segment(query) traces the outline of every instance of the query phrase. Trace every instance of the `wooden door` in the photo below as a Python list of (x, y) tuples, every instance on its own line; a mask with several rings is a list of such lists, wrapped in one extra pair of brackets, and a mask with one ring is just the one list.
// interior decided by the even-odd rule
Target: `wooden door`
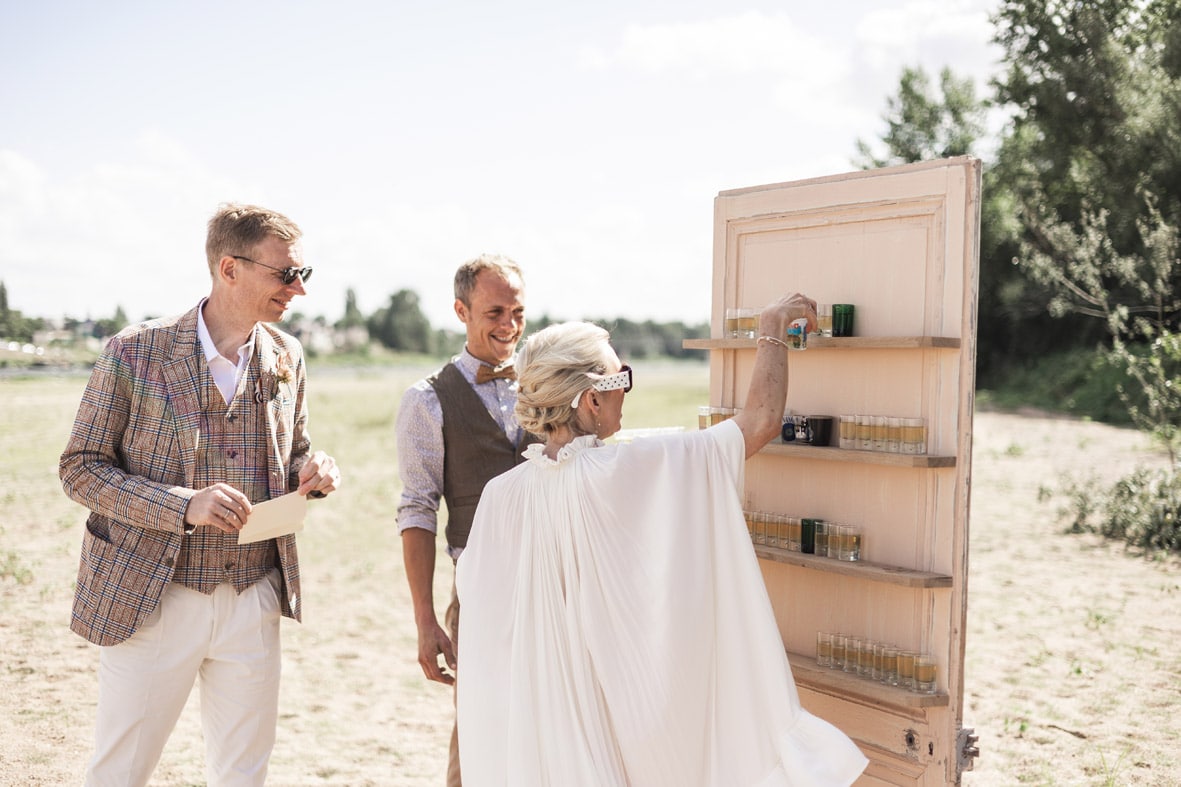
[[(922, 455), (774, 442), (746, 464), (747, 509), (860, 525), (864, 534), (862, 561), (848, 562), (792, 551), (779, 542), (755, 545), (803, 704), (853, 737), (872, 762), (859, 784), (939, 785), (959, 782), (960, 769), (970, 766), (968, 731), (961, 730), (967, 581), (969, 499), (977, 303), (980, 164), (976, 159), (960, 158), (724, 192), (716, 196), (711, 336), (720, 338), (686, 342), (686, 346), (711, 350), (711, 404), (741, 408), (753, 365), (755, 340), (723, 338), (723, 315), (728, 307), (762, 307), (781, 294), (797, 290), (825, 303), (855, 304), (855, 337), (811, 341), (807, 350), (790, 354), (787, 406), (792, 413), (923, 418), (927, 432), (927, 452)], [(816, 664), (816, 633), (839, 632), (935, 656), (937, 693), (928, 695)]]

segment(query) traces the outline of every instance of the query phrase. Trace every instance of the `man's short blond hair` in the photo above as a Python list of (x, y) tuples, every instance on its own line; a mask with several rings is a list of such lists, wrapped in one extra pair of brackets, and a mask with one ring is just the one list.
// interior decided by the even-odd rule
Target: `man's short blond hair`
[(226, 203), (221, 205), (209, 221), (206, 248), (206, 253), (211, 275), (215, 273), (218, 262), (223, 256), (232, 255), (249, 256), (258, 244), (272, 236), (292, 245), (302, 237), (302, 230), (292, 221), (281, 213), (254, 205)]
[(510, 258), (502, 255), (483, 254), (462, 264), (456, 272), (454, 280), (454, 297), (470, 309), (471, 303), (470, 298), (472, 292), (475, 288), (478, 274), (486, 270), (493, 270), (509, 281), (514, 276), (518, 279), (523, 287), (524, 282), (522, 272), (518, 264)]

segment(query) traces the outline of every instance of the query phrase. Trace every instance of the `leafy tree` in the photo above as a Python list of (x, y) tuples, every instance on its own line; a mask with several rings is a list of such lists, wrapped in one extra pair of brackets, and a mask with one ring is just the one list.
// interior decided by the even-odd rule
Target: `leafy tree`
[[(1045, 353), (1112, 342), (1106, 321), (1092, 319), (1087, 309), (1067, 309), (1061, 282), (1032, 270), (1039, 260), (1064, 267), (1064, 249), (1053, 245), (1073, 235), (1086, 236), (1100, 216), (1113, 255), (1122, 259), (1148, 254), (1141, 226), (1153, 221), (1146, 206), (1151, 203), (1165, 225), (1176, 226), (1181, 213), (1181, 5), (1174, 0), (1004, 0), (994, 16), (996, 39), (1006, 52), (1004, 76), (995, 83), (994, 103), (1007, 111), (1011, 119), (993, 161), (985, 166), (981, 236), (978, 380), (983, 387), (1004, 376), (1009, 368), (1040, 359)], [(958, 117), (971, 118), (970, 103), (945, 88), (940, 98), (920, 70), (904, 70), (898, 95), (888, 101), (886, 157), (874, 157), (865, 143), (858, 143), (864, 166), (913, 161), (971, 149), (971, 133), (947, 133)], [(1099, 277), (1106, 297), (1131, 309), (1147, 308), (1139, 282), (1117, 277), (1109, 270)], [(1161, 313), (1161, 327), (1176, 331), (1178, 314)], [(944, 71), (944, 84), (958, 82)], [(1181, 284), (1174, 271), (1169, 287)], [(958, 138), (959, 148), (943, 143)]]
[(356, 294), (354, 288), (348, 288), (346, 292), (346, 300), (344, 313), (341, 319), (335, 323), (335, 327), (339, 329), (347, 329), (365, 325), (366, 321), (362, 313), (357, 304)]
[(998, 167), (1013, 198), (1021, 231), (1016, 261), (1035, 284), (1048, 288), (1047, 311), (1076, 325), (1090, 318), (1087, 334), (1106, 333), (1113, 359), (1140, 390), (1121, 392), (1135, 424), (1160, 436), (1173, 450), (1181, 408), (1176, 398), (1177, 362), (1173, 338), (1181, 327), (1181, 270), (1177, 240), (1181, 209), (1181, 7), (1175, 0), (1148, 2), (1045, 2), (1006, 0), (997, 13), (998, 39), (1007, 52), (1007, 75), (998, 85), (998, 98), (1014, 108), (1011, 132), (1004, 141)]
[(117, 306), (114, 314), (111, 318), (101, 319), (94, 322), (92, 335), (98, 338), (104, 338), (112, 336), (129, 324), (126, 314), (121, 306)]
[(9, 308), (6, 285), (0, 281), (0, 339), (3, 339), (25, 343), (32, 341), (34, 333), (44, 327), (45, 321), (41, 318), (25, 318), (21, 311)]
[[(1181, 248), (1181, 7), (1175, 0), (1125, 1), (1005, 0), (995, 18), (1009, 70), (997, 86), (999, 98), (1013, 108), (1012, 126), (1002, 145), (998, 167), (1013, 199), (1021, 229), (1016, 261), (1035, 285), (1049, 288), (1048, 313), (1090, 323), (1107, 334), (1106, 358), (1127, 376), (1117, 390), (1133, 423), (1161, 440), (1170, 452), (1171, 470), (1154, 473), (1138, 470), (1120, 480), (1108, 495), (1068, 488), (1074, 507), (1076, 529), (1091, 529), (1147, 549), (1181, 549), (1177, 464), (1181, 410)], [(1095, 513), (1101, 524), (1082, 527)]]
[[(1011, 263), (1019, 248), (1014, 197), (995, 168), (989, 165), (984, 168), (981, 219), (979, 309), (977, 375), (980, 386), (987, 387), (1003, 376), (1008, 367), (1019, 364), (1021, 359), (1044, 351), (1029, 336), (1047, 336), (1046, 325), (1037, 325), (1037, 331), (1026, 330), (1031, 322), (1051, 323), (1045, 311), (1045, 291), (1032, 291), (1026, 276)], [(991, 102), (976, 97), (972, 80), (955, 76), (948, 68), (941, 71), (939, 92), (935, 92), (923, 68), (904, 68), (897, 95), (887, 99), (886, 130), (880, 141), (886, 150), (883, 156), (874, 155), (871, 144), (858, 139), (859, 156), (854, 162), (864, 168), (903, 164), (973, 153), (984, 131), (984, 116)]]
[[(1012, 190), (1023, 232), (1019, 261), (1028, 260), (1036, 252), (1054, 255), (1048, 240), (1061, 234), (1053, 225), (1065, 223), (1081, 234), (1100, 217), (1114, 255), (1144, 255), (1146, 242), (1140, 228), (1148, 216), (1149, 202), (1167, 224), (1176, 224), (1181, 215), (1181, 92), (1176, 62), (1181, 59), (1181, 36), (1175, 31), (1181, 17), (1176, 0), (1166, 2), (1006, 0), (997, 13), (998, 39), (1007, 52), (1006, 78), (998, 84), (998, 98), (1014, 109), (1012, 132), (1005, 140), (1000, 163), (1007, 186)], [(1135, 284), (1108, 279), (1104, 284), (1121, 287), (1112, 294), (1120, 302), (1137, 297)]]
[(933, 93), (929, 77), (921, 67), (903, 69), (898, 95), (887, 99), (887, 113), (883, 118), (888, 126), (882, 140), (888, 150), (884, 158), (874, 155), (871, 145), (861, 139), (856, 142), (860, 158), (858, 165), (864, 168), (881, 167), (971, 154), (974, 146), (985, 131), (984, 120), (988, 102), (977, 99), (971, 78), (957, 78), (948, 67), (940, 72), (939, 94)]
[(8, 298), (6, 286), (4, 282), (0, 281), (0, 338), (7, 338), (11, 336), (12, 332), (10, 324), (10, 312), (8, 304)]
[(1119, 394), (1136, 426), (1155, 435), (1167, 448), (1174, 467), (1181, 440), (1181, 335), (1172, 328), (1181, 312), (1181, 295), (1175, 286), (1181, 275), (1181, 247), (1177, 225), (1166, 222), (1151, 197), (1145, 197), (1145, 216), (1137, 224), (1141, 252), (1123, 255), (1115, 248), (1107, 210), (1087, 211), (1076, 225), (1053, 220), (1030, 227), (1038, 241), (1031, 246), (1025, 265), (1031, 276), (1055, 289), (1050, 309), (1053, 314), (1074, 313), (1100, 319), (1111, 336), (1110, 358), (1138, 387), (1131, 391), (1121, 386)]
[(421, 310), (419, 296), (414, 291), (403, 289), (390, 296), (388, 305), (372, 314), (368, 320), (369, 335), (391, 349), (407, 352), (427, 353), (434, 352), (433, 333), (428, 320)]

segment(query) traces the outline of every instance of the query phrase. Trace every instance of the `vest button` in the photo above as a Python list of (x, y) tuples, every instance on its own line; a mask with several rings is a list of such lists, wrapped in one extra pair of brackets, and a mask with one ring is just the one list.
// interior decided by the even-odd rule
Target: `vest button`
[(224, 570), (228, 572), (232, 570), (235, 565), (233, 561), (227, 561), (224, 565)]

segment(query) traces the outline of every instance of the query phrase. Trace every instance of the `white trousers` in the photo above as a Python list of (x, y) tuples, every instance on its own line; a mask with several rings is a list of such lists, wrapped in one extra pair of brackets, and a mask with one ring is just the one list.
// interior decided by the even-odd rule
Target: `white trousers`
[(132, 637), (122, 643), (101, 649), (95, 753), (84, 781), (87, 787), (124, 787), (147, 784), (198, 677), (208, 785), (263, 785), (275, 739), (281, 666), (279, 574), (277, 569), (239, 595), (229, 583), (220, 584), (210, 596), (173, 583), (167, 588), (156, 611)]

